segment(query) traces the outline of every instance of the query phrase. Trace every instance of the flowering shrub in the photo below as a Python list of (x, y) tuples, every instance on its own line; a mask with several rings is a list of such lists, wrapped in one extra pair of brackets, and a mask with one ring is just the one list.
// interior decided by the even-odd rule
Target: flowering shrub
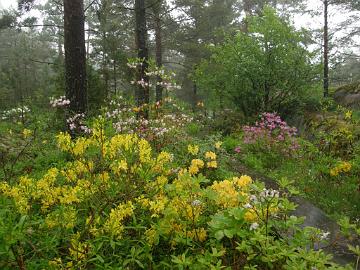
[(280, 118), (276, 113), (264, 113), (260, 115), (260, 121), (256, 122), (254, 126), (244, 126), (243, 129), (244, 135), (243, 140), (244, 144), (250, 145), (254, 145), (262, 151), (269, 152), (279, 152), (286, 155), (289, 155), (295, 152), (299, 147), (299, 145), (296, 139), (297, 129), (294, 127), (289, 127), (287, 123)]
[(24, 122), (30, 112), (30, 109), (26, 106), (19, 106), (21, 107), (11, 109), (6, 111), (3, 111), (1, 119), (3, 120), (7, 120), (20, 121)]
[[(13, 182), (2, 181), (0, 185), (0, 200), (2, 207), (0, 213), (0, 266), (4, 269), (18, 268), (25, 269), (165, 269), (170, 268), (221, 269), (226, 267), (256, 269), (280, 269), (284, 266), (295, 270), (299, 262), (307, 268), (321, 269), (331, 265), (335, 269), (344, 269), (328, 261), (329, 257), (322, 252), (308, 249), (311, 239), (296, 226), (301, 221), (287, 213), (294, 208), (283, 191), (268, 190), (246, 175), (210, 182), (204, 175), (207, 170), (214, 170), (218, 155), (213, 151), (204, 152), (195, 145), (188, 146), (189, 154), (197, 156), (179, 170), (174, 170), (173, 156), (166, 152), (154, 153), (148, 141), (133, 134), (119, 134), (109, 138), (105, 133), (102, 122), (98, 122), (94, 127), (90, 136), (72, 140), (70, 134), (60, 133), (57, 137), (58, 147), (67, 154), (67, 160), (57, 167), (51, 168), (42, 177), (26, 175)], [(222, 144), (216, 143), (215, 150)]]
[(70, 104), (70, 100), (66, 99), (66, 97), (65, 96), (61, 96), (58, 98), (51, 97), (50, 99), (50, 103), (51, 107), (56, 108), (62, 108), (66, 107)]
[[(133, 85), (139, 85), (142, 87), (152, 87), (156, 85), (160, 85), (162, 87), (167, 91), (173, 91), (171, 90), (181, 89), (181, 86), (177, 85), (174, 78), (177, 75), (173, 72), (165, 70), (163, 67), (158, 67), (152, 58), (148, 62), (149, 65), (147, 69), (146, 74), (149, 78), (149, 82), (147, 82), (142, 79), (138, 81), (134, 80), (130, 82)], [(129, 61), (127, 64), (128, 67), (136, 72), (137, 72), (139, 66), (143, 65), (143, 61), (137, 57), (133, 59), (129, 59)]]
[(335, 113), (328, 113), (323, 115), (312, 120), (311, 125), (311, 132), (316, 139), (316, 143), (322, 151), (332, 156), (337, 158), (350, 159), (357, 154), (356, 151), (356, 145), (360, 138), (359, 121), (353, 117), (353, 112), (339, 105)]
[(344, 161), (342, 161), (334, 167), (330, 169), (330, 175), (334, 177), (338, 176), (341, 173), (345, 173), (350, 172), (350, 171), (352, 167), (351, 163)]
[(67, 119), (66, 118), (66, 122), (68, 126), (70, 131), (74, 133), (87, 133), (87, 134), (91, 133), (91, 129), (85, 125), (85, 114), (81, 113), (82, 114), (75, 114)]
[(113, 126), (117, 133), (126, 133), (135, 134), (150, 141), (155, 141), (159, 143), (167, 138), (165, 136), (172, 134), (189, 123), (193, 122), (194, 118), (188, 114), (185, 113), (183, 108), (176, 104), (171, 98), (167, 98), (161, 103), (155, 103), (153, 106), (147, 105), (147, 109), (149, 109), (150, 115), (149, 119), (140, 118), (135, 114), (144, 108), (133, 107), (135, 106), (121, 96), (116, 100), (112, 100), (109, 105), (105, 110), (105, 117), (113, 123)]

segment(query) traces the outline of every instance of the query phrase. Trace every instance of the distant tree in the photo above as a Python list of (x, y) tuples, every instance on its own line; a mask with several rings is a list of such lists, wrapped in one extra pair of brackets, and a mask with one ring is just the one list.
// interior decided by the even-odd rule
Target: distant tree
[(240, 15), (237, 7), (238, 1), (234, 0), (216, 0), (212, 1), (208, 0), (175, 0), (174, 3), (179, 11), (178, 20), (178, 29), (172, 33), (172, 41), (171, 48), (179, 53), (183, 58), (181, 64), (185, 67), (182, 73), (184, 90), (182, 94), (186, 100), (190, 101), (195, 105), (200, 98), (197, 93), (198, 88), (195, 81), (191, 79), (191, 75), (203, 58), (207, 59), (211, 55), (208, 46), (212, 44), (219, 44), (223, 42), (226, 34), (231, 32), (233, 33), (240, 28), (238, 19)]
[(13, 12), (7, 11), (5, 10), (0, 12), (0, 30), (8, 28), (14, 27), (16, 23), (16, 14)]
[(26, 104), (31, 102), (40, 105), (48, 102), (47, 96), (54, 93), (50, 80), (52, 73), (51, 67), (48, 63), (52, 62), (51, 56), (54, 52), (51, 48), (50, 44), (43, 37), (40, 33), (33, 31), (18, 31), (17, 29), (9, 28), (0, 31), (0, 109), (5, 108), (14, 107), (18, 104)]
[(196, 71), (196, 81), (207, 102), (213, 110), (225, 108), (225, 106), (236, 107), (246, 115), (252, 115), (264, 111), (286, 112), (295, 108), (301, 104), (312, 84), (316, 75), (314, 67), (311, 63), (313, 55), (307, 51), (306, 47), (304, 33), (295, 31), (287, 22), (279, 18), (271, 8), (265, 8), (261, 16), (255, 16), (249, 19), (249, 29), (248, 33), (239, 32), (234, 38), (230, 36), (224, 44), (213, 47), (211, 59), (203, 62)]
[(323, 12), (324, 17), (323, 34), (323, 85), (324, 97), (328, 97), (329, 93), (329, 33), (328, 18), (329, 0), (323, 0), (324, 14)]

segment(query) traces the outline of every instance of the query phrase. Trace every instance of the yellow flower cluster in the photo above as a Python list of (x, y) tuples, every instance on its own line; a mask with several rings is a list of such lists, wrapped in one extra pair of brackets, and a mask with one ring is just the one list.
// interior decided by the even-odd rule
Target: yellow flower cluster
[(28, 129), (24, 129), (23, 131), (23, 135), (25, 139), (31, 136), (32, 135), (32, 131)]
[(330, 175), (334, 177), (339, 175), (339, 174), (343, 172), (345, 173), (350, 171), (352, 167), (351, 163), (344, 161), (343, 161), (340, 163), (335, 167), (331, 169), (330, 170)]
[(205, 159), (206, 157), (209, 161), (207, 163), (207, 168), (217, 168), (217, 163), (216, 159), (217, 157), (215, 153), (211, 151), (205, 153)]
[(71, 240), (71, 246), (69, 249), (69, 254), (73, 261), (78, 263), (85, 260), (87, 255), (89, 251), (89, 245), (80, 241), (80, 234), (78, 233), (76, 234), (75, 234)]
[(207, 233), (206, 229), (201, 227), (202, 228), (193, 229), (184, 233), (187, 235), (185, 236), (198, 241), (203, 242), (207, 239)]
[(346, 112), (345, 115), (345, 119), (347, 120), (351, 120), (352, 118), (353, 112), (350, 110)]
[[(154, 217), (158, 217), (163, 211), (167, 203), (167, 197), (162, 192), (168, 181), (166, 177), (169, 173), (167, 165), (172, 159), (172, 155), (166, 152), (162, 152), (153, 158), (151, 147), (149, 143), (133, 134), (129, 135), (117, 135), (108, 140), (103, 130), (95, 127), (91, 136), (86, 138), (82, 137), (72, 140), (70, 135), (66, 133), (60, 133), (57, 137), (58, 146), (61, 150), (71, 154), (73, 161), (67, 163), (62, 169), (52, 168), (40, 179), (35, 179), (27, 177), (21, 177), (17, 183), (11, 185), (5, 182), (0, 182), (0, 194), (12, 199), (17, 210), (21, 214), (26, 214), (30, 211), (40, 209), (44, 219), (46, 228), (60, 227), (66, 229), (74, 228), (78, 223), (78, 207), (83, 211), (89, 207), (87, 203), (103, 197), (109, 200), (113, 200), (118, 206), (110, 211), (108, 219), (102, 221), (97, 213), (94, 218), (92, 213), (87, 217), (89, 229), (92, 234), (107, 233), (119, 238), (123, 229), (123, 221), (134, 211), (131, 201), (123, 205), (119, 197), (112, 198), (107, 196), (116, 196), (112, 189), (121, 189), (125, 187), (131, 192), (136, 185), (135, 181), (142, 181), (147, 192), (156, 195), (147, 201), (147, 207)], [(149, 181), (156, 177), (156, 181)], [(133, 200), (130, 196), (129, 201)]]
[(8, 183), (4, 182), (3, 182), (1, 183), (0, 184), (0, 193), (3, 193), (4, 195), (13, 199), (18, 210), (20, 214), (26, 214), (30, 208), (30, 207), (26, 193), (24, 189), (20, 187), (10, 187)]
[(157, 231), (154, 227), (150, 227), (152, 228), (146, 230), (145, 233), (145, 237), (148, 244), (150, 244), (150, 246), (154, 245), (154, 244), (156, 240), (157, 235)]
[(206, 151), (205, 156), (206, 158), (212, 160), (216, 160), (216, 156), (217, 157), (215, 153), (211, 151), (207, 152)]
[(230, 180), (226, 180), (219, 182), (215, 181), (211, 187), (217, 194), (217, 199), (215, 203), (225, 208), (239, 206), (239, 204), (245, 200), (241, 197), (248, 197), (247, 191), (247, 187), (252, 183), (251, 177), (245, 175), (240, 177), (235, 177)]
[(152, 214), (151, 217), (159, 217), (160, 215), (164, 210), (166, 206), (168, 201), (167, 197), (162, 194), (160, 194), (154, 198), (154, 200), (149, 201), (149, 210), (150, 210)]
[(222, 144), (223, 143), (219, 141), (215, 143), (215, 148), (217, 149), (221, 149)]
[[(91, 250), (91, 246), (86, 241), (86, 237), (94, 238), (106, 235), (119, 239), (126, 237), (125, 231), (134, 216), (141, 212), (141, 219), (138, 224), (145, 232), (143, 237), (151, 246), (166, 238), (173, 244), (182, 243), (186, 240), (201, 242), (206, 241), (208, 236), (207, 226), (211, 213), (234, 207), (241, 207), (250, 202), (250, 191), (251, 177), (245, 175), (221, 181), (215, 181), (211, 186), (205, 187), (206, 179), (202, 177), (195, 177), (203, 168), (218, 168), (216, 150), (207, 152), (200, 158), (193, 157), (190, 165), (180, 169), (175, 180), (167, 167), (173, 156), (165, 151), (153, 157), (151, 145), (145, 140), (133, 135), (117, 135), (111, 138), (106, 137), (104, 131), (96, 128), (90, 137), (72, 140), (69, 134), (61, 133), (58, 137), (58, 146), (72, 156), (72, 160), (61, 169), (52, 168), (40, 179), (25, 177), (20, 178), (17, 184), (0, 183), (0, 192), (13, 200), (18, 212), (23, 214), (40, 209), (36, 214), (43, 217), (42, 228), (53, 229), (61, 228), (61, 231), (72, 233), (72, 229), (76, 227), (76, 231), (86, 232), (85, 236), (77, 234), (67, 236), (70, 241), (67, 257), (70, 261), (69, 268), (78, 269), (79, 263), (87, 259), (87, 255)], [(262, 220), (254, 205), (245, 208), (244, 217), (247, 222)], [(198, 155), (200, 150), (198, 145), (188, 145), (188, 152), (193, 156)], [(49, 265), (65, 267), (60, 258), (52, 260)], [(221, 142), (216, 142), (215, 149), (221, 149)]]
[(130, 217), (133, 213), (134, 207), (131, 201), (130, 201), (125, 204), (119, 204), (116, 208), (112, 209), (111, 210), (110, 214), (104, 225), (104, 230), (110, 234), (114, 237), (121, 239), (124, 228), (122, 222), (125, 218)]
[(139, 150), (140, 162), (143, 163), (150, 163), (152, 157), (151, 156), (151, 147), (149, 143), (149, 142), (144, 139), (141, 139), (138, 144), (139, 146)]
[(45, 221), (46, 226), (49, 228), (59, 227), (67, 229), (71, 229), (75, 227), (77, 220), (77, 216), (76, 209), (73, 207), (64, 207), (64, 208), (58, 211), (51, 212), (51, 213), (46, 216)]
[(195, 156), (196, 155), (199, 153), (199, 146), (195, 145), (188, 145), (188, 151), (190, 154)]
[(189, 173), (192, 175), (194, 175), (198, 173), (200, 169), (202, 169), (204, 166), (204, 162), (202, 160), (198, 159), (193, 159), (191, 162), (191, 164), (189, 168)]

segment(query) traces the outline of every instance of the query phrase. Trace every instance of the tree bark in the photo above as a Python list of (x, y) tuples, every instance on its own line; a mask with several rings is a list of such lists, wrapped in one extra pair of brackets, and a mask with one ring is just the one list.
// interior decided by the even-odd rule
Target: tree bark
[(116, 97), (117, 93), (117, 72), (116, 61), (114, 58), (113, 63), (113, 75), (114, 79), (113, 77), (114, 81), (114, 93)]
[(83, 0), (64, 0), (64, 36), (65, 58), (65, 77), (66, 95), (70, 102), (70, 111), (73, 113), (85, 113), (87, 109), (87, 98), (86, 75), (86, 57), (85, 40), (84, 21), (85, 21)]
[(329, 55), (328, 57), (329, 51), (329, 45), (328, 26), (328, 8), (329, 4), (328, 0), (324, 0), (324, 45), (323, 52), (324, 64), (323, 77), (324, 75), (323, 81), (323, 85), (324, 97), (328, 97), (329, 93)]
[(146, 74), (146, 70), (148, 69), (148, 57), (147, 40), (147, 36), (146, 13), (145, 0), (135, 0), (135, 7), (136, 25), (135, 29), (136, 37), (136, 46), (138, 54), (138, 58), (141, 59), (141, 65), (139, 65), (137, 75), (137, 81), (143, 81), (143, 84), (139, 84), (135, 91), (136, 102), (138, 107), (142, 107), (142, 110), (139, 112), (138, 117), (143, 117), (147, 119), (149, 115), (148, 110), (144, 105), (149, 104), (150, 97), (149, 94), (149, 78)]
[[(162, 68), (162, 39), (161, 26), (160, 11), (160, 7), (161, 3), (159, 3), (154, 7), (155, 27), (155, 37), (156, 57), (156, 64), (158, 68)], [(158, 102), (162, 101), (163, 93), (163, 88), (161, 84), (162, 82), (162, 78), (161, 76), (157, 76), (156, 95), (156, 101)]]

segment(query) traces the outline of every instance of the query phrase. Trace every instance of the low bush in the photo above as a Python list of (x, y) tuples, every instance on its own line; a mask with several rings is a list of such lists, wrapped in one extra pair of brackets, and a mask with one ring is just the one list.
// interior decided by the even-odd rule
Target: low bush
[(180, 168), (174, 165), (173, 155), (166, 152), (154, 153), (148, 141), (133, 134), (108, 136), (104, 130), (104, 123), (97, 122), (90, 135), (72, 140), (69, 134), (61, 133), (57, 136), (58, 147), (66, 154), (64, 166), (50, 168), (40, 177), (25, 175), (16, 180), (0, 183), (0, 265), (1, 269), (108, 269), (229, 269), (233, 268), (256, 269), (300, 269), (326, 269), (351, 269), (351, 267), (340, 267), (330, 261), (331, 256), (308, 248), (325, 240), (327, 234), (316, 229), (301, 230), (298, 226), (303, 220), (289, 214), (296, 206), (288, 200), (287, 183), (283, 182), (281, 190), (269, 190), (246, 175), (211, 181), (206, 176), (219, 168), (218, 158), (221, 146), (220, 142), (215, 143), (213, 151), (200, 149), (197, 145), (189, 145), (187, 151), (188, 162)]

